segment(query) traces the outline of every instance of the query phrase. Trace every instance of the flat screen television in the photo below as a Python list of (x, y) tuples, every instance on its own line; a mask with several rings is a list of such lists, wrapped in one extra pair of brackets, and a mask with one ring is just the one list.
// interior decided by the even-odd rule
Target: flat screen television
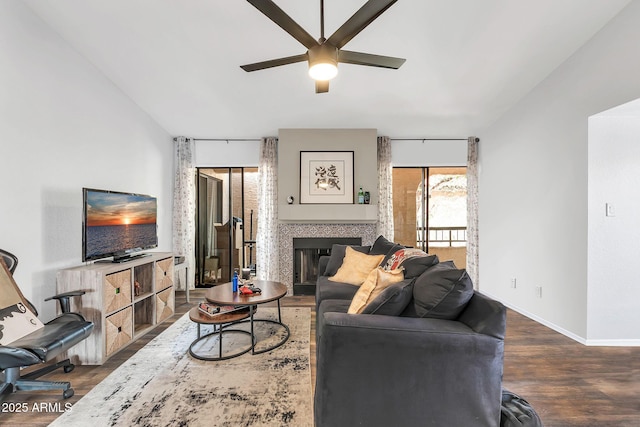
[(158, 242), (157, 233), (157, 198), (149, 195), (83, 188), (83, 247), (82, 254), (83, 262), (113, 257), (113, 262), (123, 262), (144, 255), (138, 252), (148, 249), (157, 247)]

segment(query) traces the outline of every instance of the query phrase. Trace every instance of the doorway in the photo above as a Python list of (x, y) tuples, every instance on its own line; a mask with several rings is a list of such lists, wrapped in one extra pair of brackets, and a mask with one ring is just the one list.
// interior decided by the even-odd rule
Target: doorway
[(256, 248), (255, 237), (257, 230), (257, 188), (258, 168), (197, 168), (196, 251), (196, 287), (209, 287), (217, 284), (230, 282), (234, 269), (248, 268), (255, 273)]
[(442, 260), (453, 260), (458, 268), (466, 268), (467, 194), (466, 167), (399, 167), (393, 169), (394, 240), (403, 245), (421, 249), (428, 253), (437, 255)]

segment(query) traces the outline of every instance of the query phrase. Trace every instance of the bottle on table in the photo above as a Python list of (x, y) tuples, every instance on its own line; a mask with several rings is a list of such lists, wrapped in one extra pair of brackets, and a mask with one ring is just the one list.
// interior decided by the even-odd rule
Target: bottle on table
[(238, 283), (239, 279), (238, 274), (238, 270), (236, 269), (234, 269), (234, 275), (233, 273), (232, 283), (233, 291), (234, 293), (238, 292)]

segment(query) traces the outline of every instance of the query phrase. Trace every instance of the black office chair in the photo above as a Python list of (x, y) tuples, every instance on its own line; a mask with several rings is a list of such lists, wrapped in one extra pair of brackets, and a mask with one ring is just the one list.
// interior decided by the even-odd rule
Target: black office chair
[[(51, 361), (71, 347), (89, 336), (94, 326), (92, 322), (86, 321), (79, 313), (71, 313), (69, 301), (71, 297), (82, 295), (84, 291), (73, 291), (48, 298), (44, 301), (55, 299), (59, 302), (62, 313), (42, 327), (20, 338), (0, 346), (0, 401), (7, 394), (20, 390), (52, 390), (59, 389), (63, 390), (63, 398), (69, 398), (75, 393), (68, 382), (35, 380), (43, 375), (62, 367), (66, 373), (71, 372), (75, 366), (67, 359), (51, 364), (22, 376), (20, 374), (20, 368), (45, 363)], [(17, 256), (0, 249), (0, 292), (6, 295), (18, 295), (23, 304), (37, 316), (37, 312), (33, 306), (22, 294), (13, 279), (13, 274), (18, 262)], [(13, 314), (0, 315), (0, 340), (3, 335), (5, 325), (1, 324), (5, 318)]]

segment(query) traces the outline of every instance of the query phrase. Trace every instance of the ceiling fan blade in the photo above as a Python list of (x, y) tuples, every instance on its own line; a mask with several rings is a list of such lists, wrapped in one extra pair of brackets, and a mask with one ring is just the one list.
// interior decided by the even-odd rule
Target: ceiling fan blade
[(327, 42), (339, 49), (343, 47), (348, 42), (398, 0), (370, 0), (365, 4), (350, 18), (330, 36)]
[(308, 56), (305, 52), (305, 54), (298, 55), (271, 60), (250, 64), (239, 66), (244, 70), (248, 72), (260, 70), (289, 64), (306, 61), (308, 60)]
[(400, 68), (407, 59), (401, 58), (377, 55), (365, 53), (342, 50), (338, 51), (338, 62), (360, 65), (370, 66), (394, 69)]
[(327, 93), (329, 90), (329, 80), (324, 81), (320, 81), (316, 80), (315, 83), (316, 93)]
[(314, 38), (271, 0), (246, 0), (259, 10), (266, 16), (292, 36), (302, 44), (309, 49), (319, 44)]

